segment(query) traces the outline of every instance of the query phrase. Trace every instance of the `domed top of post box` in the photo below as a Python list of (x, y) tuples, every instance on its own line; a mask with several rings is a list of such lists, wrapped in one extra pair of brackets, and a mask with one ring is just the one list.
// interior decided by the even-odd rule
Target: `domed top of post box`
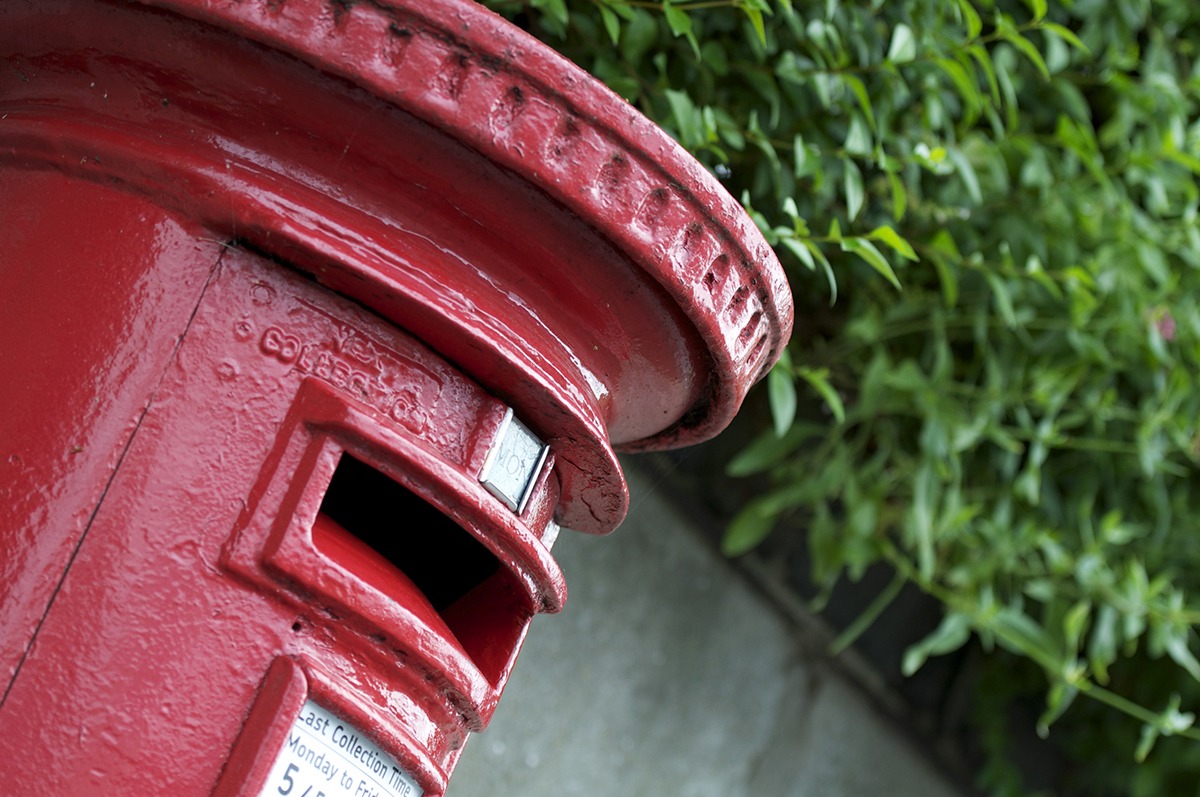
[[(702, 166), (633, 107), (554, 51), (493, 13), (467, 0), (141, 0), (237, 36), (247, 50), (280, 52), (346, 87), (344, 94), (361, 98), (361, 114), (342, 100), (319, 103), (278, 79), (246, 71), (241, 96), (205, 111), (210, 119), (233, 115), (254, 141), (226, 148), (225, 174), (211, 177), (231, 199), (204, 208), (206, 192), (192, 189), (189, 210), (228, 228), (233, 237), (288, 261), (417, 334), (506, 401), (556, 451), (563, 525), (587, 531), (610, 530), (624, 515), (628, 499), (612, 449), (645, 450), (697, 443), (722, 429), (785, 346), (792, 326), (792, 300), (779, 261), (744, 211)], [(184, 54), (213, 85), (238, 66), (238, 53), (216, 55), (192, 44)], [(248, 155), (271, 136), (302, 129), (315, 142), (308, 151), (297, 133), (288, 155)], [(207, 86), (178, 100), (195, 105), (218, 93)]]

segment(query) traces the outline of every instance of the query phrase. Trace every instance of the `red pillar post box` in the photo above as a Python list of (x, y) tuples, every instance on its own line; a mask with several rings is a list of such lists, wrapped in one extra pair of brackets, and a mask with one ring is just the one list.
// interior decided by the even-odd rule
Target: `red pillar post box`
[(19, 0), (0, 4), (0, 707), (2, 791), (26, 794), (440, 795), (467, 736), (490, 718), (533, 614), (562, 607), (566, 587), (549, 549), (559, 527), (607, 533), (626, 513), (627, 492), (613, 451), (684, 445), (720, 430), (783, 347), (791, 325), (790, 299), (778, 264), (750, 221), (704, 170), (619, 98), (507, 23), (469, 2), (298, 0)]

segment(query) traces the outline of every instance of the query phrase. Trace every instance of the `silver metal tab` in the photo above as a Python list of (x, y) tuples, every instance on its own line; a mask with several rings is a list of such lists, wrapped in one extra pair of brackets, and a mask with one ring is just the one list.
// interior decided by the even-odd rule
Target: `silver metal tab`
[(522, 513), (535, 485), (549, 453), (549, 446), (543, 443), (523, 424), (515, 418), (512, 409), (508, 408), (484, 463), (479, 482), (517, 515)]
[(551, 549), (558, 537), (561, 527), (552, 519), (548, 521), (541, 537), (541, 541), (547, 550)]

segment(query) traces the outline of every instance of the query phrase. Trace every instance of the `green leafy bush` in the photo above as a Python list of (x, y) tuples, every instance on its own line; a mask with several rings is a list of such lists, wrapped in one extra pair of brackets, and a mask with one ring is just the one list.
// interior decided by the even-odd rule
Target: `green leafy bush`
[[(674, 134), (738, 195), (791, 271), (798, 312), (793, 344), (766, 383), (775, 420), (729, 466), (730, 475), (763, 477), (769, 486), (733, 519), (724, 542), (730, 555), (750, 551), (785, 519), (806, 527), (817, 580), (826, 585), (886, 561), (898, 579), (871, 611), (880, 611), (899, 585), (908, 581), (943, 602), (943, 624), (905, 656), (906, 672), (975, 638), (1041, 671), (1047, 704), (1037, 727), (1068, 754), (1100, 757), (1067, 791), (1163, 794), (1200, 778), (1200, 733), (1193, 727), (1200, 686), (1194, 629), (1200, 617), (1200, 392), (1196, 385), (1200, 353), (1200, 196), (1195, 179), (1200, 170), (1200, 6), (1186, 2), (1078, 0), (1050, 9), (1045, 1), (775, 2), (760, 0), (492, 2), (544, 37)], [(996, 792), (1018, 792), (1001, 731), (984, 727), (994, 759), (981, 777)], [(993, 697), (1018, 688), (997, 668)]]

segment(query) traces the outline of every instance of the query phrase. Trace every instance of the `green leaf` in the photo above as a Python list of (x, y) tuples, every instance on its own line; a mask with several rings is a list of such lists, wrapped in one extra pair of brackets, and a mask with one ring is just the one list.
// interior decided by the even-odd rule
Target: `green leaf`
[(899, 175), (893, 172), (888, 174), (893, 210), (893, 217), (894, 221), (898, 222), (902, 220), (907, 210), (907, 193), (903, 181)]
[(958, 282), (954, 267), (950, 265), (944, 257), (935, 253), (930, 258), (938, 275), (945, 307), (952, 309), (956, 306), (958, 297)]
[(1033, 16), (1033, 22), (1039, 22), (1047, 15), (1047, 4), (1046, 0), (1025, 0), (1026, 5), (1029, 7)]
[(1070, 45), (1086, 54), (1090, 54), (1090, 50), (1084, 42), (1078, 38), (1076, 34), (1069, 29), (1059, 24), (1051, 22), (1047, 22), (1042, 25), (1042, 29), (1053, 33)]
[(1135, 760), (1139, 763), (1144, 763), (1152, 750), (1160, 734), (1159, 728), (1151, 724), (1147, 724), (1143, 726), (1138, 745), (1135, 751)]
[(927, 458), (921, 464), (912, 480), (912, 497), (905, 523), (905, 529), (909, 544), (914, 548), (920, 583), (927, 584), (933, 580), (935, 568), (934, 526), (937, 513), (937, 505), (940, 495), (940, 486), (934, 462)]
[(1063, 633), (1068, 651), (1077, 651), (1080, 647), (1084, 631), (1092, 609), (1091, 602), (1086, 600), (1080, 600), (1068, 611), (1063, 620)]
[(938, 231), (929, 243), (931, 258), (939, 275), (945, 306), (949, 308), (955, 308), (958, 298), (958, 284), (957, 273), (958, 263), (963, 259), (952, 236), (948, 231), (943, 229)]
[(867, 238), (880, 241), (895, 251), (904, 258), (914, 262), (919, 260), (911, 245), (891, 227), (886, 225), (882, 225), (869, 232)]
[(1194, 679), (1200, 682), (1200, 663), (1189, 649), (1188, 640), (1190, 629), (1183, 624), (1172, 629), (1167, 638), (1165, 647), (1166, 651), (1172, 660), (1186, 671)]
[(909, 393), (917, 393), (928, 386), (929, 380), (918, 364), (910, 359), (906, 359), (884, 376), (884, 381), (887, 386), (893, 389)]
[(1052, 296), (1059, 301), (1063, 301), (1063, 295), (1061, 289), (1051, 276), (1047, 273), (1039, 258), (1035, 255), (1031, 254), (1026, 262), (1025, 269), (1025, 273), (1041, 286)]
[(1107, 603), (1098, 608), (1088, 647), (1089, 663), (1096, 678), (1101, 684), (1109, 682), (1108, 666), (1117, 660), (1117, 623), (1118, 617), (1116, 609)]
[(987, 272), (986, 279), (992, 290), (992, 296), (995, 301), (997, 310), (1006, 326), (1011, 329), (1017, 327), (1017, 321), (1009, 289), (1000, 276), (992, 272)]
[(731, 477), (743, 477), (766, 471), (788, 456), (805, 441), (814, 437), (820, 437), (826, 428), (822, 424), (797, 422), (793, 424), (783, 437), (776, 436), (773, 429), (761, 434), (727, 463), (724, 473)]
[(948, 157), (961, 177), (971, 199), (974, 204), (978, 205), (982, 204), (982, 193), (978, 177), (973, 166), (959, 148), (955, 147), (947, 150)]
[(901, 668), (904, 675), (911, 676), (917, 672), (928, 658), (952, 652), (958, 649), (968, 641), (972, 627), (970, 617), (962, 613), (950, 612), (944, 616), (938, 627), (926, 637), (905, 651)]
[(684, 36), (692, 32), (692, 23), (688, 14), (684, 11), (672, 5), (669, 0), (663, 0), (662, 9), (670, 30), (675, 37)]
[(1057, 671), (1060, 667), (1060, 656), (1053, 636), (1031, 618), (1018, 608), (1009, 606), (1001, 609), (988, 619), (987, 627), (997, 635), (997, 641), (1008, 650), (1033, 660), (1048, 670)]
[(1144, 762), (1152, 750), (1157, 739), (1161, 736), (1170, 736), (1187, 731), (1194, 725), (1195, 715), (1189, 712), (1183, 712), (1179, 711), (1181, 700), (1179, 694), (1172, 694), (1168, 706), (1151, 722), (1144, 725), (1141, 737), (1134, 757), (1139, 763)]
[(1008, 68), (1005, 64), (1005, 59), (991, 61), (996, 81), (1002, 95), (1005, 115), (1005, 124), (1007, 129), (1011, 131), (1017, 129), (1019, 122), (1019, 109), (1017, 93)]
[(762, 11), (755, 8), (743, 7), (743, 11), (749, 19), (761, 44), (766, 45), (767, 41)]
[(747, 119), (746, 136), (769, 160), (774, 173), (779, 172), (782, 168), (778, 155), (770, 138), (764, 131), (755, 111), (751, 111)]
[(862, 173), (856, 163), (848, 159), (844, 163), (844, 188), (846, 199), (848, 216), (851, 221), (855, 219), (862, 208), (865, 200), (864, 194)]
[(606, 5), (601, 4), (598, 7), (602, 20), (604, 26), (614, 46), (619, 45), (621, 28), (619, 19), (614, 11)]
[(868, 126), (860, 115), (856, 113), (851, 115), (847, 136), (844, 143), (844, 149), (851, 154), (865, 156), (869, 156), (874, 148)]
[[(813, 164), (810, 161), (810, 152), (801, 135), (798, 132), (793, 139), (794, 176), (799, 179), (809, 175), (812, 171)], [(815, 161), (817, 159), (813, 158), (811, 160)]]
[(813, 369), (805, 367), (796, 367), (796, 375), (803, 379), (821, 395), (838, 423), (845, 423), (845, 410), (841, 398), (828, 380), (828, 369)]
[(982, 28), (981, 18), (970, 1), (971, 0), (957, 0), (957, 4), (964, 23), (967, 28), (968, 39), (974, 39), (980, 35)]
[(905, 63), (913, 60), (916, 56), (916, 42), (912, 30), (905, 24), (899, 22), (894, 29), (886, 60), (895, 64)]
[(885, 278), (898, 290), (902, 290), (901, 284), (891, 266), (886, 259), (872, 243), (864, 238), (855, 237), (844, 239), (841, 244), (843, 250), (855, 254)]
[(830, 263), (820, 248), (815, 242), (807, 239), (803, 241), (805, 247), (813, 256), (821, 266), (829, 285), (831, 297), (830, 296), (830, 306), (835, 305), (838, 295), (838, 289), (837, 282)]
[(566, 25), (569, 20), (569, 15), (565, 0), (532, 0), (532, 6), (543, 10), (561, 25)]
[(924, 142), (920, 142), (912, 149), (912, 154), (920, 165), (935, 174), (939, 175), (950, 174), (953, 170), (953, 166), (947, 162), (947, 150), (941, 146), (930, 147)]
[(787, 367), (780, 363), (770, 370), (767, 380), (769, 402), (773, 420), (776, 436), (782, 438), (791, 427), (796, 417), (797, 403), (797, 396), (793, 379)]
[(1000, 31), (1002, 37), (1020, 51), (1038, 70), (1044, 80), (1050, 80), (1050, 72), (1041, 54), (1034, 44), (1014, 29), (1008, 28)]
[(659, 25), (655, 18), (649, 13), (643, 9), (637, 9), (623, 33), (620, 48), (621, 54), (627, 61), (636, 63), (648, 60), (647, 56), (656, 45), (659, 32)]
[(1159, 286), (1165, 286), (1170, 280), (1170, 268), (1167, 262), (1165, 254), (1160, 246), (1147, 241), (1138, 241), (1135, 246), (1137, 260), (1149, 277)]
[(781, 205), (783, 211), (793, 223), (793, 231), (796, 236), (808, 237), (810, 234), (806, 221), (799, 215), (799, 210), (793, 197), (786, 197)]
[(705, 141), (701, 118), (689, 95), (684, 92), (666, 89), (664, 95), (668, 103), (683, 145), (691, 149), (699, 147)]
[(764, 500), (754, 500), (747, 504), (731, 521), (722, 539), (721, 546), (722, 553), (727, 556), (740, 556), (754, 549), (769, 535), (776, 521), (776, 516)]
[(627, 22), (633, 21), (637, 15), (634, 9), (628, 5), (628, 0), (600, 0), (601, 4), (607, 7), (615, 13), (619, 17)]
[(993, 103), (999, 105), (1001, 101), (1001, 91), (991, 59), (986, 48), (981, 45), (977, 44), (969, 47), (967, 51), (970, 56), (978, 65), (985, 77)]
[(856, 75), (846, 73), (840, 76), (844, 84), (849, 87), (854, 95), (871, 131), (876, 132), (876, 122), (871, 102), (866, 88), (862, 80)]
[(699, 44), (693, 31), (692, 20), (687, 12), (672, 5), (670, 0), (662, 0), (662, 10), (673, 36), (677, 38), (684, 37), (691, 45), (697, 60), (701, 60), (701, 52)]
[(814, 256), (809, 248), (805, 244), (804, 240), (789, 236), (781, 237), (779, 243), (794, 255), (811, 271), (815, 271), (816, 267), (816, 262)]
[(971, 126), (978, 117), (981, 107), (981, 100), (974, 76), (969, 74), (964, 66), (955, 60), (947, 58), (937, 58), (936, 63), (951, 80), (954, 84), (963, 101), (966, 113), (965, 124)]
[(1046, 709), (1037, 721), (1036, 729), (1039, 736), (1044, 739), (1049, 736), (1050, 726), (1061, 717), (1073, 702), (1079, 693), (1078, 687), (1060, 681), (1052, 686), (1048, 693)]

